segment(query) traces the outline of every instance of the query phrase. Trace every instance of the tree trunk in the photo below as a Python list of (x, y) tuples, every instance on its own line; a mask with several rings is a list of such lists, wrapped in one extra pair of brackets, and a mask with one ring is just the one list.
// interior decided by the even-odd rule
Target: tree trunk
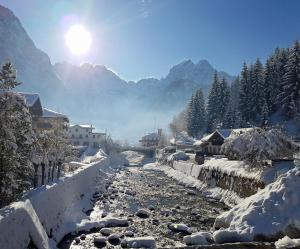
[(47, 182), (50, 183), (50, 179), (51, 171), (52, 163), (53, 162), (49, 161), (48, 170), (48, 177)]
[(54, 174), (55, 170), (56, 162), (53, 162), (52, 166), (52, 170), (51, 179), (53, 183), (54, 178)]
[(62, 163), (61, 161), (58, 161), (57, 168), (58, 166), (57, 173), (57, 179), (59, 179), (61, 173), (61, 169)]
[(46, 184), (45, 183), (45, 163), (41, 163), (42, 169), (42, 185)]
[(39, 165), (35, 163), (33, 163), (34, 167), (34, 176), (33, 183), (33, 187), (36, 188), (38, 187), (38, 167)]

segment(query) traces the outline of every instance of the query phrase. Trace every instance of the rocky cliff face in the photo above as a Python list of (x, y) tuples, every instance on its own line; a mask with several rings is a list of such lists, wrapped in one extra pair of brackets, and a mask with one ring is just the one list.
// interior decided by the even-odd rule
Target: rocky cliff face
[(0, 35), (1, 39), (0, 46), (0, 62), (10, 60), (14, 65), (17, 70), (18, 78), (23, 84), (17, 89), (20, 90), (38, 92), (46, 99), (50, 99), (50, 96), (46, 94), (48, 90), (52, 90), (60, 86), (60, 82), (53, 70), (50, 60), (47, 54), (37, 48), (24, 29), (17, 17), (8, 9), (0, 5)]

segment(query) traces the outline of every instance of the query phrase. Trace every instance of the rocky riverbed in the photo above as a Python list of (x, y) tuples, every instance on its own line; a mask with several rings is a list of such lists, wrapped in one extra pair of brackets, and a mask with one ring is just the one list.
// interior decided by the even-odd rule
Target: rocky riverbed
[(104, 248), (121, 248), (120, 242), (125, 237), (138, 237), (153, 236), (158, 247), (172, 247), (184, 245), (183, 236), (192, 232), (203, 230), (208, 230), (212, 227), (215, 217), (220, 213), (227, 209), (225, 205), (213, 199), (208, 199), (195, 189), (185, 187), (159, 171), (147, 170), (135, 167), (131, 167), (116, 174), (112, 181), (107, 184), (107, 190), (103, 193), (97, 193), (94, 196), (96, 200), (94, 208), (90, 212), (90, 219), (96, 221), (106, 217), (113, 217), (125, 219), (129, 222), (123, 227), (113, 227), (101, 230), (97, 229), (85, 234), (75, 234), (66, 236), (59, 246), (61, 249), (72, 248), (97, 248), (101, 247), (101, 243), (95, 243), (95, 239), (99, 238), (104, 241), (102, 244)]

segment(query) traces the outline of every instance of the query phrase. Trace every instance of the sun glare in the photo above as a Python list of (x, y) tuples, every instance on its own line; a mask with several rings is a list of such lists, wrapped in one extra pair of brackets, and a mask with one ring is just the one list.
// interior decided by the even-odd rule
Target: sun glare
[(92, 38), (90, 32), (83, 27), (85, 26), (79, 25), (73, 25), (75, 26), (71, 26), (67, 33), (65, 35), (65, 41), (71, 52), (76, 55), (81, 55), (87, 53), (89, 50), (92, 42)]

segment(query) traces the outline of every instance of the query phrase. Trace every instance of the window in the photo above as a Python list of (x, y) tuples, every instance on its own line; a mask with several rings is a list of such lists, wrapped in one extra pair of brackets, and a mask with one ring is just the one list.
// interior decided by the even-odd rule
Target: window
[(78, 132), (78, 128), (77, 129), (76, 127), (75, 132)]
[(80, 133), (79, 138), (82, 139), (82, 135)]
[(87, 141), (82, 144), (85, 146), (89, 146), (89, 141), (88, 143)]
[(73, 140), (75, 137), (73, 133), (72, 136)]
[(95, 135), (93, 135), (94, 140), (95, 139)]
[(88, 138), (88, 135), (86, 135), (86, 138)]

